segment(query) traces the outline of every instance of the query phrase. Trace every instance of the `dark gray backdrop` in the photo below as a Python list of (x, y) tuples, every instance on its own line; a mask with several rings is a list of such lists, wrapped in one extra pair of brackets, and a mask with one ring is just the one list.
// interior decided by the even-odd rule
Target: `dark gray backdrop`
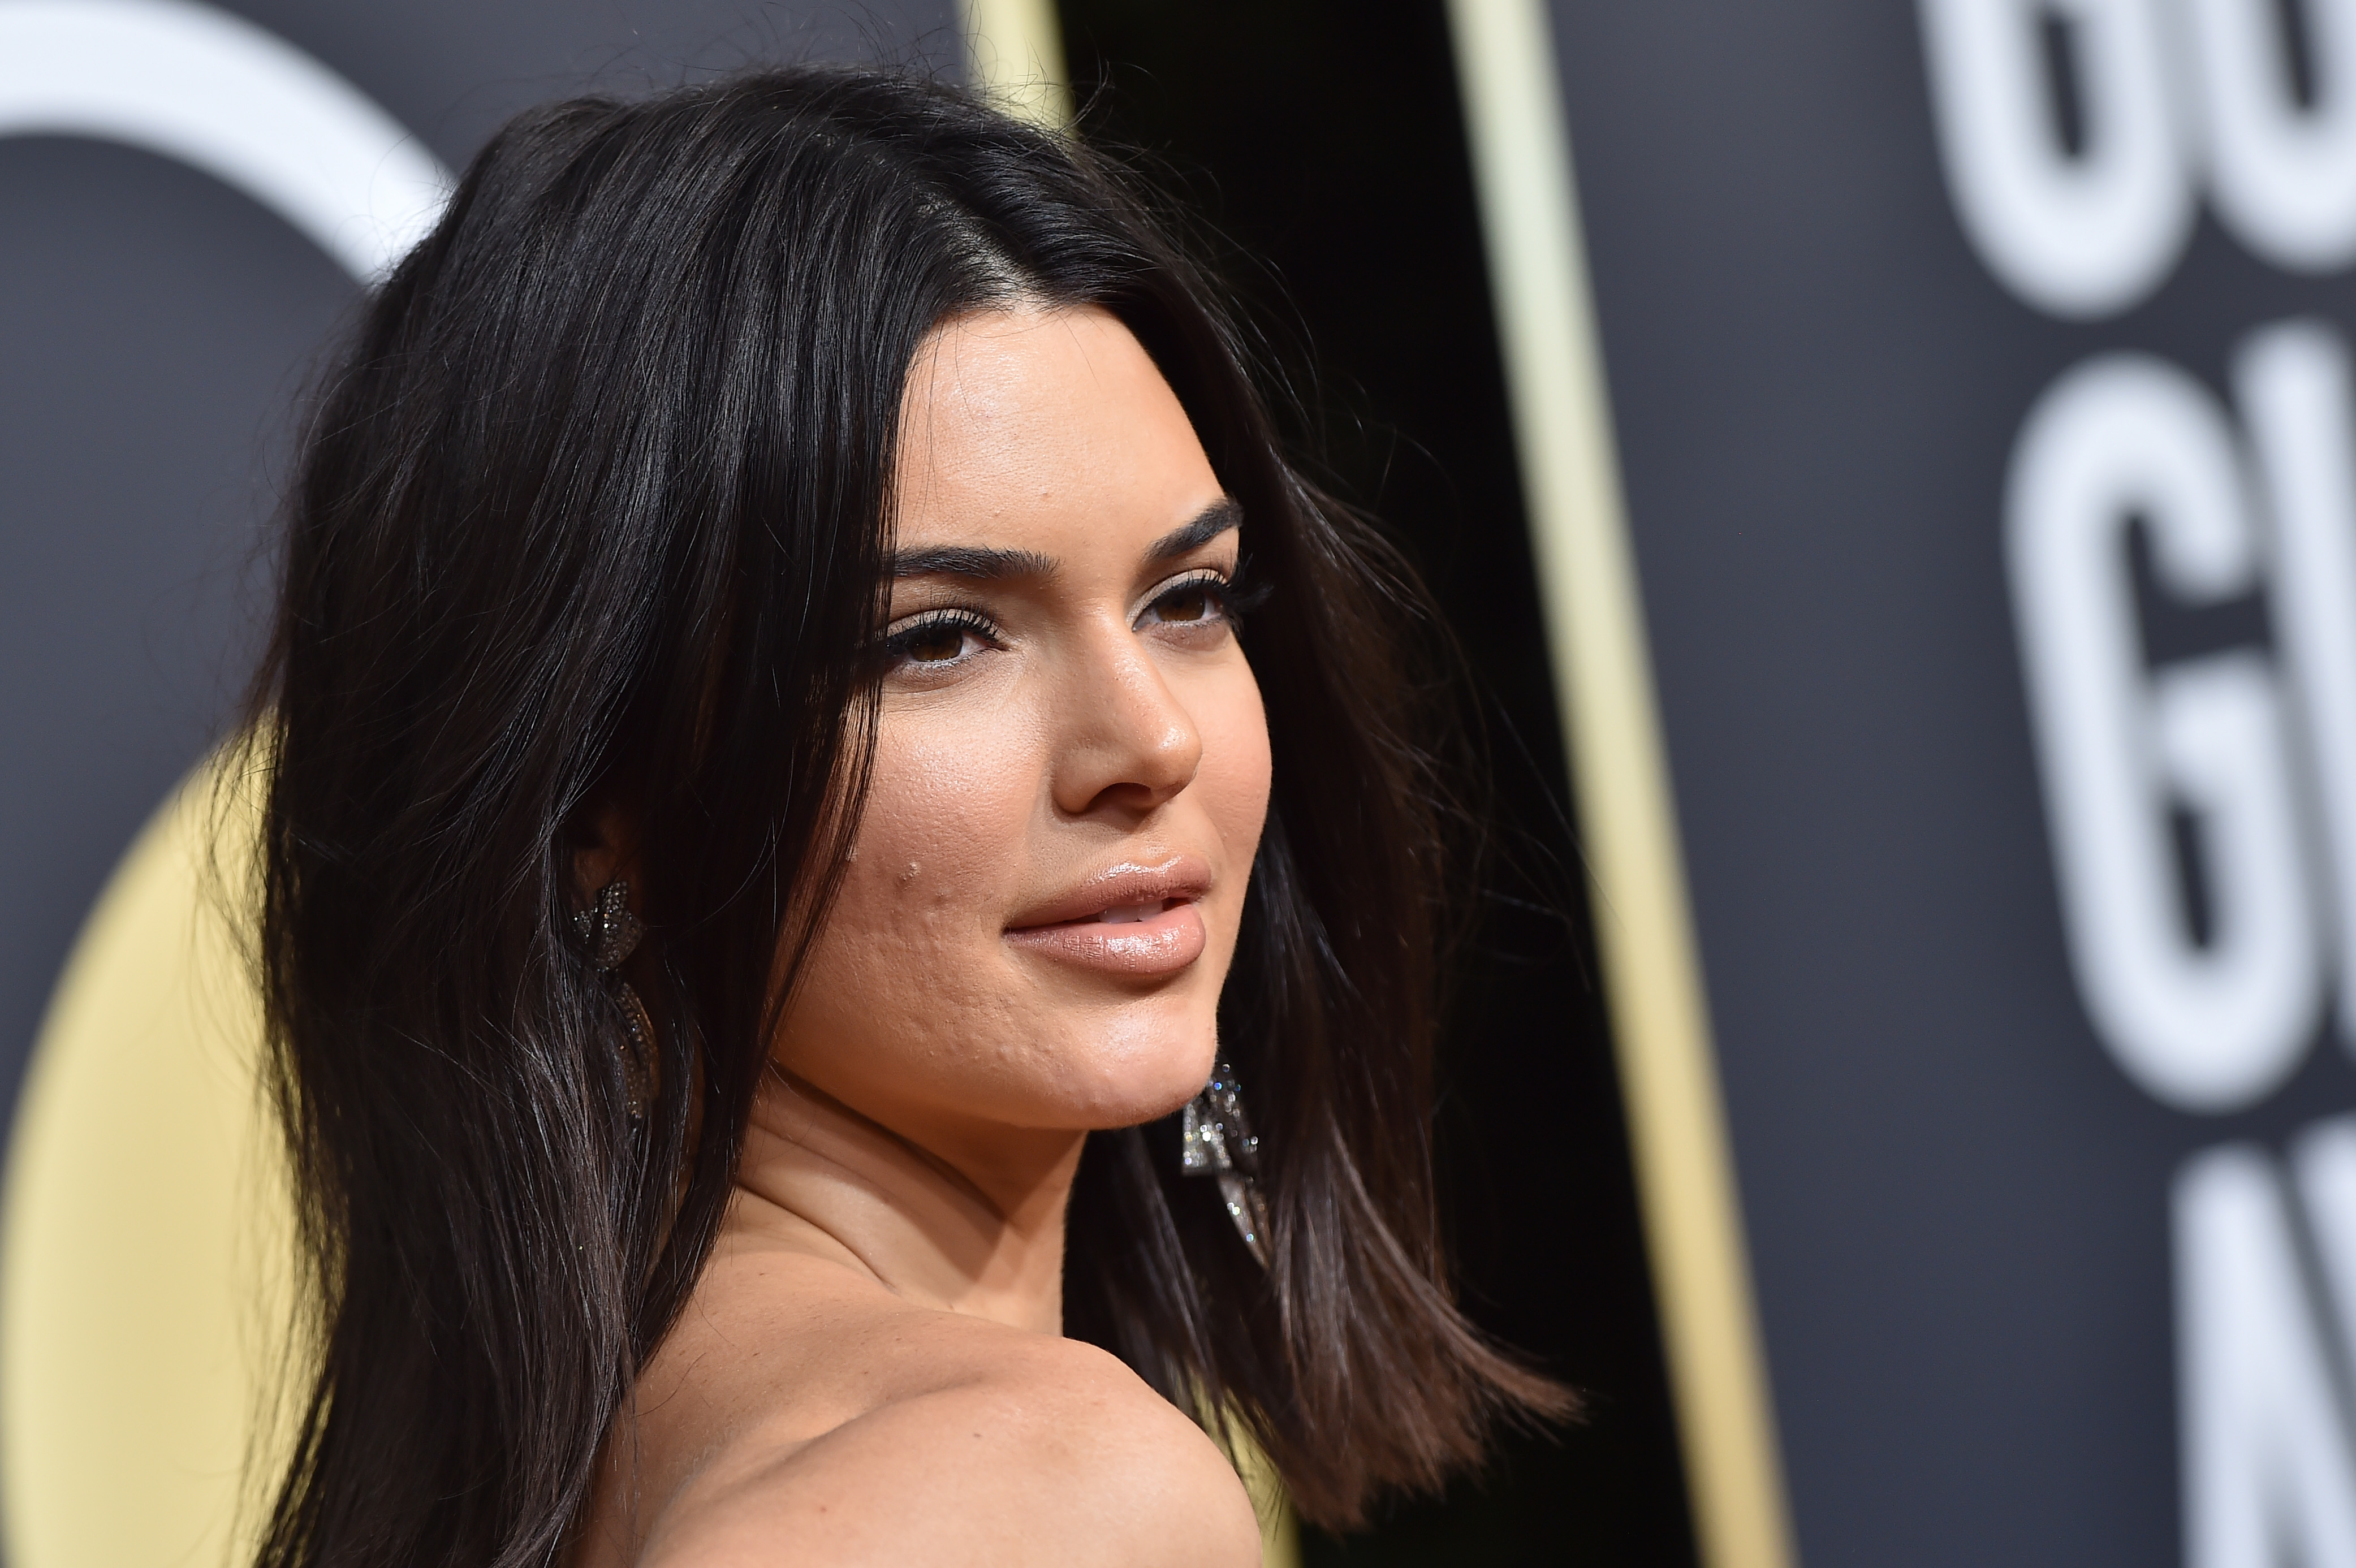
[[(1889, 0), (1794, 0), (1772, 7), (1685, 0), (1556, 0), (1553, 8), (1617, 427), (1802, 1558), (1812, 1568), (2160, 1564), (2179, 1560), (2169, 1180), (2190, 1150), (2243, 1136), (2276, 1147), (2291, 1130), (2356, 1098), (2348, 1053), (2322, 1042), (2286, 1089), (2243, 1115), (2199, 1118), (2166, 1109), (2130, 1083), (2098, 1043), (2068, 967), (2004, 571), (2002, 487), (2014, 439), (2033, 400), (2066, 368), (2105, 347), (2157, 351), (2222, 392), (2226, 353), (2250, 326), (2306, 313), (2356, 325), (2356, 288), (2345, 277), (2297, 280), (2255, 262), (2207, 217), (2164, 287), (2125, 315), (2086, 325), (2048, 319), (2006, 293), (1965, 242), (1939, 166), (1915, 6)], [(2147, 603), (2145, 631), (2157, 658), (2267, 641), (2263, 605), (2251, 601), (2190, 614)]]
[[(218, 734), (244, 679), (267, 584), (256, 554), (284, 461), (294, 399), (359, 289), (322, 251), (249, 198), (180, 164), (115, 144), (46, 137), (0, 141), (0, 549), (6, 550), (0, 656), (0, 865), (8, 869), (0, 911), (0, 1080), (10, 1101), (58, 969), (97, 891), (137, 828)], [(229, 7), (310, 52), (371, 97), (455, 169), (515, 110), (589, 85), (626, 91), (760, 59), (882, 58), (962, 69), (952, 0), (255, 0)]]
[[(1937, 162), (1913, 7), (1886, 0), (1803, 0), (1766, 8), (1696, 0), (1556, 0), (1555, 13), (1618, 428), (1803, 1557), (1814, 1568), (1990, 1563), (2158, 1564), (2177, 1556), (2167, 1181), (2188, 1151), (2244, 1133), (2269, 1141), (2356, 1098), (2346, 1054), (2319, 1048), (2289, 1089), (2239, 1117), (2189, 1118), (2136, 1090), (2095, 1042), (2066, 965), (2003, 573), (1999, 490), (2024, 411), (2062, 370), (2104, 346), (2156, 350), (2219, 386), (2226, 352), (2249, 325), (2306, 312), (2356, 326), (2356, 286), (2291, 279), (2253, 261), (2208, 220), (2160, 293), (2126, 316), (2087, 326), (2051, 322), (2004, 293), (1964, 240)], [(0, 139), (0, 535), (13, 553), (0, 688), (0, 839), (13, 882), (0, 908), (0, 1079), (11, 1086), (70, 937), (131, 835), (214, 735), (242, 674), (259, 581), (252, 560), (295, 389), (356, 290), (321, 252), (248, 199), (165, 159), (90, 142)], [(455, 166), (511, 110), (595, 79), (626, 87), (763, 54), (915, 54), (954, 64), (949, 6), (779, 7), (736, 0), (403, 4), (281, 0), (234, 6), (344, 73)], [(2178, 653), (2265, 639), (2263, 611), (2250, 604), (2151, 626)]]

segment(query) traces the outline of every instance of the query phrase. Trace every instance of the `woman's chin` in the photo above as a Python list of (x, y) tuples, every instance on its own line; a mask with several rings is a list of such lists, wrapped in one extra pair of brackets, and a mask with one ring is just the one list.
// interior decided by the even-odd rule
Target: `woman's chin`
[(1202, 1091), (1216, 1061), (1216, 1038), (1205, 1035), (1144, 1052), (1126, 1052), (1065, 1079), (1066, 1092), (1076, 1083), (1087, 1085), (1080, 1104), (1072, 1106), (1074, 1124), (1096, 1131), (1141, 1125), (1173, 1114)]

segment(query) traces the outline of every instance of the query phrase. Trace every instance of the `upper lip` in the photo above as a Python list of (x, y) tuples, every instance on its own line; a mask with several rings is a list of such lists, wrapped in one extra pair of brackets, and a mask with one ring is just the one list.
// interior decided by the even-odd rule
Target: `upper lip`
[(1068, 891), (1026, 909), (1005, 923), (1009, 931), (1037, 928), (1091, 919), (1109, 909), (1168, 901), (1194, 901), (1207, 894), (1212, 880), (1207, 865), (1197, 857), (1181, 853), (1151, 865), (1126, 859), (1087, 877)]

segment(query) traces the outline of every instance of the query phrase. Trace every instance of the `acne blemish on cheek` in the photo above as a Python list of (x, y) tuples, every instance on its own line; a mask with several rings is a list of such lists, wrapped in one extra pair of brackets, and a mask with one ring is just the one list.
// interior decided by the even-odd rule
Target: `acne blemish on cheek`
[(898, 878), (899, 885), (905, 888), (911, 884), (920, 873), (920, 865), (916, 862), (911, 861)]

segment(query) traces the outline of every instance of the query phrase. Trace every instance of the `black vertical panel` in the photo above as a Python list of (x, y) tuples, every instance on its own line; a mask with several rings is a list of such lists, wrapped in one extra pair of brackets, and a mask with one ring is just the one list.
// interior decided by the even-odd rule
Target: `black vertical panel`
[(1435, 1501), (1394, 1506), (1370, 1532), (1342, 1542), (1308, 1532), (1309, 1563), (1678, 1563), (1692, 1555), (1613, 1072), (1596, 992), (1545, 653), (1442, 7), (1416, 0), (1062, 0), (1067, 54), (1090, 137), (1143, 152), (1147, 167), (1215, 230), (1207, 243), (1269, 335), (1271, 357), (1315, 404), (1311, 444), (1343, 493), (1372, 508), (1402, 538), (1434, 587), (1477, 673), (1501, 795), (1500, 867), (1444, 1048), (1441, 1139), (1449, 1214), (1475, 1318), (1589, 1393), (1590, 1418), (1563, 1434), (1509, 1440), (1495, 1469)]
[[(2319, 1048), (2287, 1085), (2251, 1111), (2213, 1118), (2169, 1110), (2129, 1082), (2094, 1036), (2067, 963), (2004, 567), (2002, 485), (2029, 406), (2063, 371), (2107, 347), (2157, 352), (2222, 393), (2227, 353), (2247, 329), (2300, 313), (2356, 325), (2356, 290), (2344, 276), (2297, 279), (2259, 264), (2205, 218), (2169, 279), (2147, 302), (2098, 323), (2056, 321), (2008, 294), (1965, 242), (1939, 164), (1915, 6), (1881, 0), (1799, 0), (1783, 5), (1558, 0), (1552, 9), (1618, 436), (1802, 1557), (1810, 1568), (2046, 1563), (2098, 1567), (2179, 1562), (2169, 1181), (2190, 1151), (2236, 1136), (2269, 1144), (2356, 1097), (2347, 1053)], [(2264, 614), (2245, 603), (2210, 624), (2147, 619), (2154, 657), (2264, 641)], [(2062, 94), (2053, 110), (2064, 145), (2082, 110)]]
[[(0, 138), (0, 862), (9, 872), (0, 912), (0, 1094), (12, 1103), (26, 1051), (74, 933), (132, 836), (220, 731), (245, 678), (266, 572), (254, 559), (284, 458), (292, 402), (358, 288), (305, 239), (242, 195), (169, 159), (106, 144), (62, 138)], [(594, 86), (626, 92), (759, 59), (875, 58), (959, 69), (951, 0), (871, 0), (780, 5), (756, 0), (256, 0), (230, 7), (316, 56), (382, 105), (451, 166), (461, 165), (497, 123), (525, 104)]]

